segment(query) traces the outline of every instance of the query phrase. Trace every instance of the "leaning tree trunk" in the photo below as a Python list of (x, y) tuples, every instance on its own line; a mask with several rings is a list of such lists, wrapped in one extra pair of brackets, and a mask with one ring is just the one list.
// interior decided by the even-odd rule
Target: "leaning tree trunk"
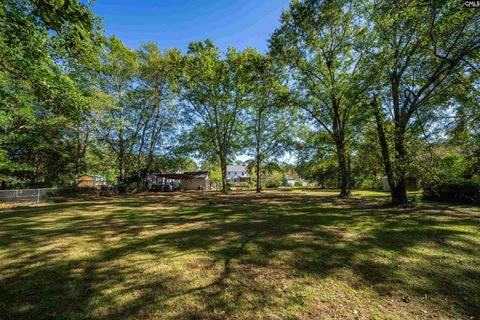
[[(392, 204), (399, 205), (407, 204), (408, 200), (406, 190), (405, 174), (400, 171), (404, 169), (394, 168), (391, 161), (390, 156), (389, 148), (383, 125), (382, 118), (377, 100), (375, 98), (372, 102), (372, 107), (376, 123), (377, 133), (381, 149), (382, 159), (386, 176), (389, 184)], [(405, 151), (403, 141), (404, 136), (400, 134), (405, 131), (399, 131), (395, 130), (395, 150), (397, 154), (396, 160), (403, 161), (405, 156)]]

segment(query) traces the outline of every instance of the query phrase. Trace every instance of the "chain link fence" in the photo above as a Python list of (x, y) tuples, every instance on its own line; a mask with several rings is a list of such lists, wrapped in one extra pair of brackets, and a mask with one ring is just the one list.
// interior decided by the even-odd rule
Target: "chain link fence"
[(47, 199), (50, 193), (56, 189), (53, 188), (43, 188), (39, 189), (28, 189), (6, 190), (0, 190), (0, 203), (3, 202), (15, 203), (16, 202), (31, 202), (38, 203)]

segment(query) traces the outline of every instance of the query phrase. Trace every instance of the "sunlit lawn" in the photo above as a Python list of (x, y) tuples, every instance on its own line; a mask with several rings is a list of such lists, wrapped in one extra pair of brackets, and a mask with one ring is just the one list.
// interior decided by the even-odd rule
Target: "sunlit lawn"
[(0, 210), (0, 319), (123, 319), (127, 318), (150, 319), (384, 319), (480, 319), (480, 210), (466, 207), (420, 203), (416, 208), (392, 209), (385, 205), (387, 199), (384, 193), (355, 193), (353, 199), (341, 200), (335, 197), (335, 192), (291, 190), (280, 190), (258, 195), (252, 192), (236, 192), (226, 195), (215, 193), (162, 193), (72, 202)]

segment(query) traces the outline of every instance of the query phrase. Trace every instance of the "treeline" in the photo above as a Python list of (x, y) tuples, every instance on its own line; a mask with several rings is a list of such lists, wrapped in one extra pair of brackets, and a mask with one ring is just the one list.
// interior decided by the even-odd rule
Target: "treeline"
[(239, 154), (250, 155), (258, 192), (264, 184), (262, 179), (282, 156), (289, 154), (297, 158), (297, 170), (302, 176), (327, 187), (340, 187), (340, 196), (349, 196), (353, 187), (373, 187), (381, 176), (387, 176), (394, 203), (407, 203), (407, 182), (413, 177), (425, 185), (447, 180), (478, 180), (480, 163), (479, 112), (479, 48), (478, 31), (480, 11), (467, 8), (457, 1), (391, 1), (313, 0), (293, 1), (280, 19), (280, 26), (273, 31), (267, 55), (253, 49), (221, 51), (210, 41), (191, 43), (185, 53), (175, 49), (163, 51), (154, 43), (143, 44), (137, 51), (128, 48), (116, 37), (104, 38), (100, 22), (88, 6), (78, 1), (3, 1), (0, 10), (0, 178), (2, 188), (75, 184), (77, 176), (89, 172), (105, 175), (124, 189), (144, 190), (150, 171), (194, 170), (197, 165), (192, 159), (201, 160), (201, 169), (220, 170), (222, 191), (227, 191), (226, 166)]

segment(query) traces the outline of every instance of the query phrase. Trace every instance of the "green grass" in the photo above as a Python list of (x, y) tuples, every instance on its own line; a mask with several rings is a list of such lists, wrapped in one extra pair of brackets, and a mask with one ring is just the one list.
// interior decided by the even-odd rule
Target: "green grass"
[(294, 189), (286, 189), (258, 195), (252, 192), (236, 192), (226, 195), (214, 193), (181, 193), (151, 194), (24, 207), (0, 209), (0, 318), (5, 319), (226, 319), (476, 319), (480, 317), (480, 212), (478, 208), (422, 203), (414, 208), (393, 209), (387, 206), (387, 194), (377, 192), (356, 192), (351, 200), (335, 198), (336, 192)]

